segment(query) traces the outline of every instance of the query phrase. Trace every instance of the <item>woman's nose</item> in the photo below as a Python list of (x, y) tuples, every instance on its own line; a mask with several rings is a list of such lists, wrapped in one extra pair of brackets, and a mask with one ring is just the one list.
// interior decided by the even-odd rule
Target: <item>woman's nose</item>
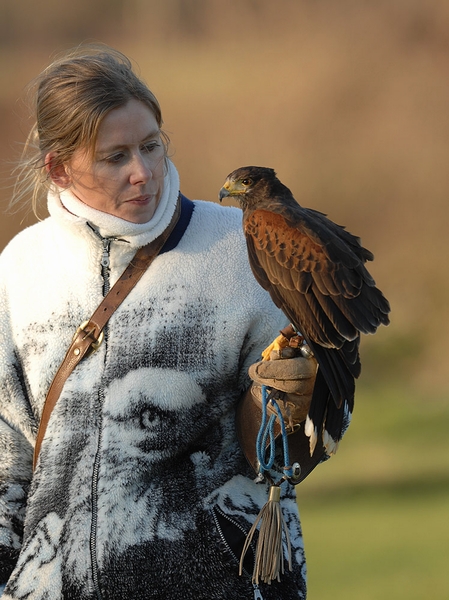
[(153, 176), (152, 171), (147, 163), (142, 156), (135, 156), (132, 162), (132, 166), (129, 180), (132, 185), (144, 184), (148, 182)]

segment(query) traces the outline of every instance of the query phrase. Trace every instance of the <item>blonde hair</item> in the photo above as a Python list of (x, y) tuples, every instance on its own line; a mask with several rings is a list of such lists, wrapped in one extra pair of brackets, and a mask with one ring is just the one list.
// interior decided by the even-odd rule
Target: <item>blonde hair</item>
[[(37, 217), (39, 201), (46, 195), (52, 181), (46, 169), (45, 156), (50, 152), (55, 153), (56, 159), (52, 166), (56, 167), (69, 161), (77, 149), (83, 148), (93, 153), (100, 124), (110, 110), (123, 106), (131, 99), (136, 99), (144, 103), (152, 112), (160, 128), (163, 122), (160, 107), (156, 98), (146, 85), (134, 72), (130, 60), (120, 52), (104, 45), (86, 44), (68, 52), (50, 64), (31, 84), (35, 122), (28, 136), (21, 159), (15, 171), (17, 176), (10, 207), (14, 208), (30, 197), (33, 211)], [(165, 133), (161, 132), (167, 153), (169, 139)]]

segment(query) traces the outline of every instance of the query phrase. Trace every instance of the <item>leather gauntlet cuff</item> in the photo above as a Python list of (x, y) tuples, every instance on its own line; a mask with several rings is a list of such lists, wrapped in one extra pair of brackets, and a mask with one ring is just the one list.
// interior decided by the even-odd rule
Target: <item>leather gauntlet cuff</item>
[[(262, 418), (260, 386), (253, 384), (242, 398), (237, 408), (236, 419), (237, 436), (241, 447), (249, 463), (257, 475), (259, 472), (259, 465), (256, 452), (256, 442), (260, 427)], [(291, 464), (297, 463), (300, 468), (299, 475), (290, 483), (298, 484), (321, 462), (327, 458), (324, 447), (319, 439), (311, 457), (309, 446), (309, 437), (305, 435), (304, 429), (305, 415), (302, 421), (297, 421), (304, 416), (299, 413), (293, 422), (293, 428), (289, 428), (290, 433), (287, 437)], [(281, 430), (278, 420), (275, 424), (276, 445), (280, 442)], [(283, 411), (284, 420), (287, 415)], [(282, 412), (282, 401), (280, 405)]]

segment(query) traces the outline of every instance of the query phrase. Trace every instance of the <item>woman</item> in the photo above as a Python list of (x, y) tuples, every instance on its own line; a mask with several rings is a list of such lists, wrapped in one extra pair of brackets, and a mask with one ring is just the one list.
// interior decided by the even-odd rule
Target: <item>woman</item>
[[(208, 202), (193, 202), (180, 195), (178, 173), (168, 157), (158, 101), (132, 70), (128, 58), (105, 47), (83, 47), (48, 66), (38, 80), (36, 99), (36, 125), (30, 134), (27, 157), (19, 179), (18, 198), (32, 191), (34, 209), (43, 190), (47, 192), (50, 217), (18, 234), (0, 256), (0, 390), (0, 435), (2, 454), (0, 469), (0, 584), (6, 584), (3, 599), (181, 599), (305, 598), (305, 562), (293, 487), (284, 485), (282, 506), (292, 543), (292, 569), (270, 584), (251, 581), (253, 550), (247, 553), (241, 576), (238, 565), (244, 538), (267, 499), (267, 484), (257, 484), (236, 438), (235, 411), (239, 399), (249, 386), (248, 369), (286, 321), (249, 273), (239, 211)], [(32, 466), (34, 446), (47, 392), (78, 326), (89, 318), (140, 248), (171, 230), (167, 243), (104, 327), (104, 340), (93, 354), (82, 360), (64, 382), (43, 437), (34, 472)], [(298, 379), (308, 370), (306, 359), (296, 359)], [(181, 213), (177, 221), (173, 218), (179, 201)]]

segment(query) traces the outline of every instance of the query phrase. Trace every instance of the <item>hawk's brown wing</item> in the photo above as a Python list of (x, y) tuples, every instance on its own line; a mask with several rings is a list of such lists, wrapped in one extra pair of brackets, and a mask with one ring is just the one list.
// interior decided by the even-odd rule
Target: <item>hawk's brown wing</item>
[(322, 214), (298, 206), (298, 210), (287, 215), (260, 209), (244, 214), (244, 228), (246, 236), (250, 263), (256, 278), (299, 331), (304, 335), (314, 352), (326, 381), (337, 405), (346, 400), (352, 404), (354, 392), (354, 379), (361, 373), (358, 352), (360, 332), (374, 332), (385, 316), (379, 307), (381, 295), (364, 265), (364, 261), (372, 256), (361, 247), (357, 238), (329, 220)]

